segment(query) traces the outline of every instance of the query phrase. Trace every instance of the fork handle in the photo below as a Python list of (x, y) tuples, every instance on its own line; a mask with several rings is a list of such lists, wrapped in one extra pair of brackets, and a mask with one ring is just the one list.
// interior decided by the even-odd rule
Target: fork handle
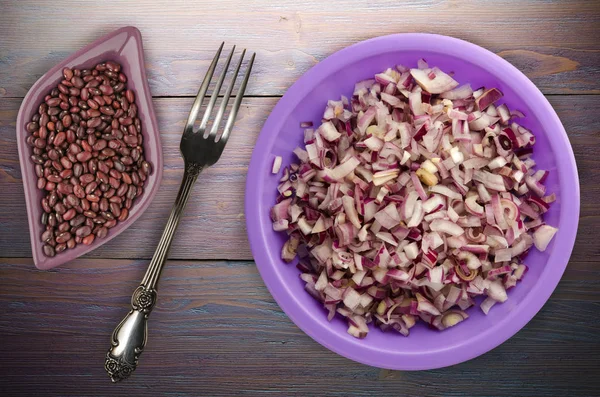
[(173, 238), (195, 182), (203, 167), (196, 164), (186, 164), (184, 175), (177, 197), (159, 243), (154, 254), (144, 277), (141, 283), (134, 292), (131, 299), (131, 310), (117, 326), (113, 332), (111, 340), (111, 347), (107, 353), (105, 360), (105, 369), (113, 382), (117, 382), (126, 378), (136, 369), (139, 357), (143, 351), (147, 340), (147, 320), (156, 302), (157, 295), (156, 291), (158, 282), (164, 265), (166, 261)]

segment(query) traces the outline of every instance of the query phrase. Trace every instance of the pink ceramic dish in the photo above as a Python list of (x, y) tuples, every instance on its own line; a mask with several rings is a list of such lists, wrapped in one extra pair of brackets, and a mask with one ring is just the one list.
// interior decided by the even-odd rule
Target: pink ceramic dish
[[(578, 225), (580, 198), (576, 163), (566, 132), (550, 103), (528, 78), (502, 58), (476, 45), (450, 37), (430, 34), (398, 34), (373, 39), (352, 45), (328, 57), (303, 75), (282, 97), (265, 123), (256, 144), (248, 171), (245, 210), (249, 241), (259, 271), (270, 292), (287, 315), (305, 332), (319, 343), (345, 357), (377, 367), (400, 370), (418, 370), (444, 367), (471, 359), (492, 349), (511, 337), (536, 315), (555, 289), (566, 267), (574, 245)], [(324, 308), (304, 290), (304, 285), (294, 264), (287, 264), (281, 258), (281, 249), (286, 238), (284, 234), (273, 231), (269, 210), (274, 205), (280, 176), (271, 173), (274, 156), (283, 156), (283, 167), (296, 160), (291, 151), (303, 142), (303, 130), (299, 124), (304, 121), (320, 122), (328, 99), (337, 99), (342, 95), (351, 96), (355, 82), (368, 78), (398, 63), (413, 67), (420, 57), (443, 70), (455, 72), (454, 77), (460, 83), (470, 83), (474, 87), (496, 87), (504, 93), (502, 101), (512, 109), (519, 109), (527, 115), (520, 122), (535, 133), (537, 139), (533, 156), (539, 168), (551, 171), (546, 183), (548, 191), (557, 194), (557, 200), (545, 216), (545, 222), (559, 229), (545, 253), (532, 249), (525, 262), (530, 269), (522, 281), (508, 292), (509, 299), (503, 304), (494, 306), (486, 317), (478, 307), (467, 309), (470, 319), (442, 332), (430, 329), (421, 323), (412, 328), (408, 338), (394, 332), (383, 332), (373, 326), (365, 339), (359, 340), (347, 333), (347, 323), (337, 316), (329, 323)]]
[[(91, 251), (114, 238), (130, 226), (149, 206), (159, 187), (162, 176), (163, 163), (160, 136), (144, 67), (142, 40), (139, 30), (134, 27), (123, 27), (101, 38), (75, 53), (51, 69), (34, 84), (25, 97), (19, 110), (16, 126), (17, 141), (27, 209), (32, 251), (34, 262), (39, 269), (50, 269)], [(144, 136), (144, 151), (147, 161), (152, 163), (153, 171), (146, 181), (143, 195), (135, 200), (127, 220), (118, 223), (104, 239), (97, 239), (89, 246), (79, 244), (73, 249), (69, 249), (51, 258), (45, 256), (42, 251), (41, 235), (44, 229), (41, 220), (42, 210), (40, 202), (44, 193), (36, 188), (37, 177), (30, 157), (31, 149), (25, 142), (27, 136), (26, 125), (37, 111), (45, 95), (62, 80), (62, 71), (64, 67), (77, 68), (86, 68), (110, 59), (122, 64), (122, 69), (128, 78), (128, 87), (136, 93), (136, 102)]]

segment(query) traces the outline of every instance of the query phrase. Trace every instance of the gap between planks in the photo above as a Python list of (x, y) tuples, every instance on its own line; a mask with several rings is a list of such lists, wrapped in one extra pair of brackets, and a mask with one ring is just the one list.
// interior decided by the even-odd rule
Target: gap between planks
[[(585, 93), (574, 93), (552, 94), (542, 94), (546, 97), (560, 97), (583, 96), (600, 96), (600, 93), (587, 92)], [(152, 96), (152, 99), (179, 99), (194, 98), (197, 96), (191, 95), (158, 95), (156, 96)], [(279, 94), (275, 94), (273, 95), (244, 95), (243, 98), (280, 98), (284, 96)], [(7, 96), (5, 97), (0, 97), (1, 99), (20, 100), (24, 99), (24, 97), (19, 97)], [(229, 98), (234, 98), (237, 96), (233, 94)], [(210, 95), (205, 95), (206, 99), (210, 98)], [(223, 95), (219, 95), (218, 98), (223, 98)]]
[[(203, 259), (173, 258), (174, 259), (168, 258), (166, 262), (182, 262), (213, 263), (217, 262), (240, 263), (249, 262), (256, 263), (254, 258), (230, 259), (225, 258)], [(78, 259), (104, 261), (143, 261), (145, 260), (150, 261), (153, 257), (123, 257), (119, 258), (113, 257), (104, 257), (83, 256), (73, 259), (73, 261)], [(15, 260), (31, 260), (33, 265), (33, 257), (20, 257), (0, 257), (0, 263), (4, 262), (5, 263)], [(585, 264), (597, 264), (598, 260), (577, 259), (575, 262)], [(573, 260), (570, 257), (569, 263)]]

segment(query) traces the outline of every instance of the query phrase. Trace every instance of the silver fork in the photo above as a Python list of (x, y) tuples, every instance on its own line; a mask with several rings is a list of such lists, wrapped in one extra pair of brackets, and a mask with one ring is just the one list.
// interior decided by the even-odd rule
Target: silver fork
[(180, 148), (185, 164), (183, 179), (169, 218), (161, 238), (144, 277), (141, 283), (134, 292), (131, 299), (131, 310), (113, 331), (110, 348), (106, 356), (105, 369), (114, 383), (130, 376), (137, 366), (139, 357), (145, 346), (147, 338), (147, 319), (157, 300), (157, 285), (174, 236), (194, 184), (203, 169), (212, 165), (219, 159), (232, 129), (244, 94), (255, 57), (255, 52), (251, 57), (242, 83), (237, 92), (234, 103), (222, 133), (218, 136), (218, 131), (239, 72), (246, 50), (244, 49), (211, 127), (207, 135), (207, 126), (235, 50), (235, 45), (230, 53), (197, 129), (193, 128), (197, 120), (208, 88), (221, 54), (224, 43), (222, 43), (209, 67), (192, 107), (181, 139)]

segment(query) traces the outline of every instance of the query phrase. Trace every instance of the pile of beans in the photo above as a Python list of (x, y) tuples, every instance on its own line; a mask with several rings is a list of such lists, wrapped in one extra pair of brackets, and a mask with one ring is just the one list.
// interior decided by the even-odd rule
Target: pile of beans
[(142, 196), (144, 182), (151, 171), (151, 164), (144, 159), (142, 130), (133, 90), (127, 89), (127, 78), (117, 63), (109, 61), (88, 69), (63, 69), (64, 78), (44, 99), (38, 110), (26, 127), (29, 134), (26, 141), (33, 151), (31, 156), (37, 177), (37, 188), (46, 193), (40, 202), (43, 210), (41, 221), (45, 228), (41, 236), (44, 254), (50, 257), (80, 244), (91, 245), (96, 238), (105, 238), (112, 227), (128, 218), (130, 209), (136, 197)]

